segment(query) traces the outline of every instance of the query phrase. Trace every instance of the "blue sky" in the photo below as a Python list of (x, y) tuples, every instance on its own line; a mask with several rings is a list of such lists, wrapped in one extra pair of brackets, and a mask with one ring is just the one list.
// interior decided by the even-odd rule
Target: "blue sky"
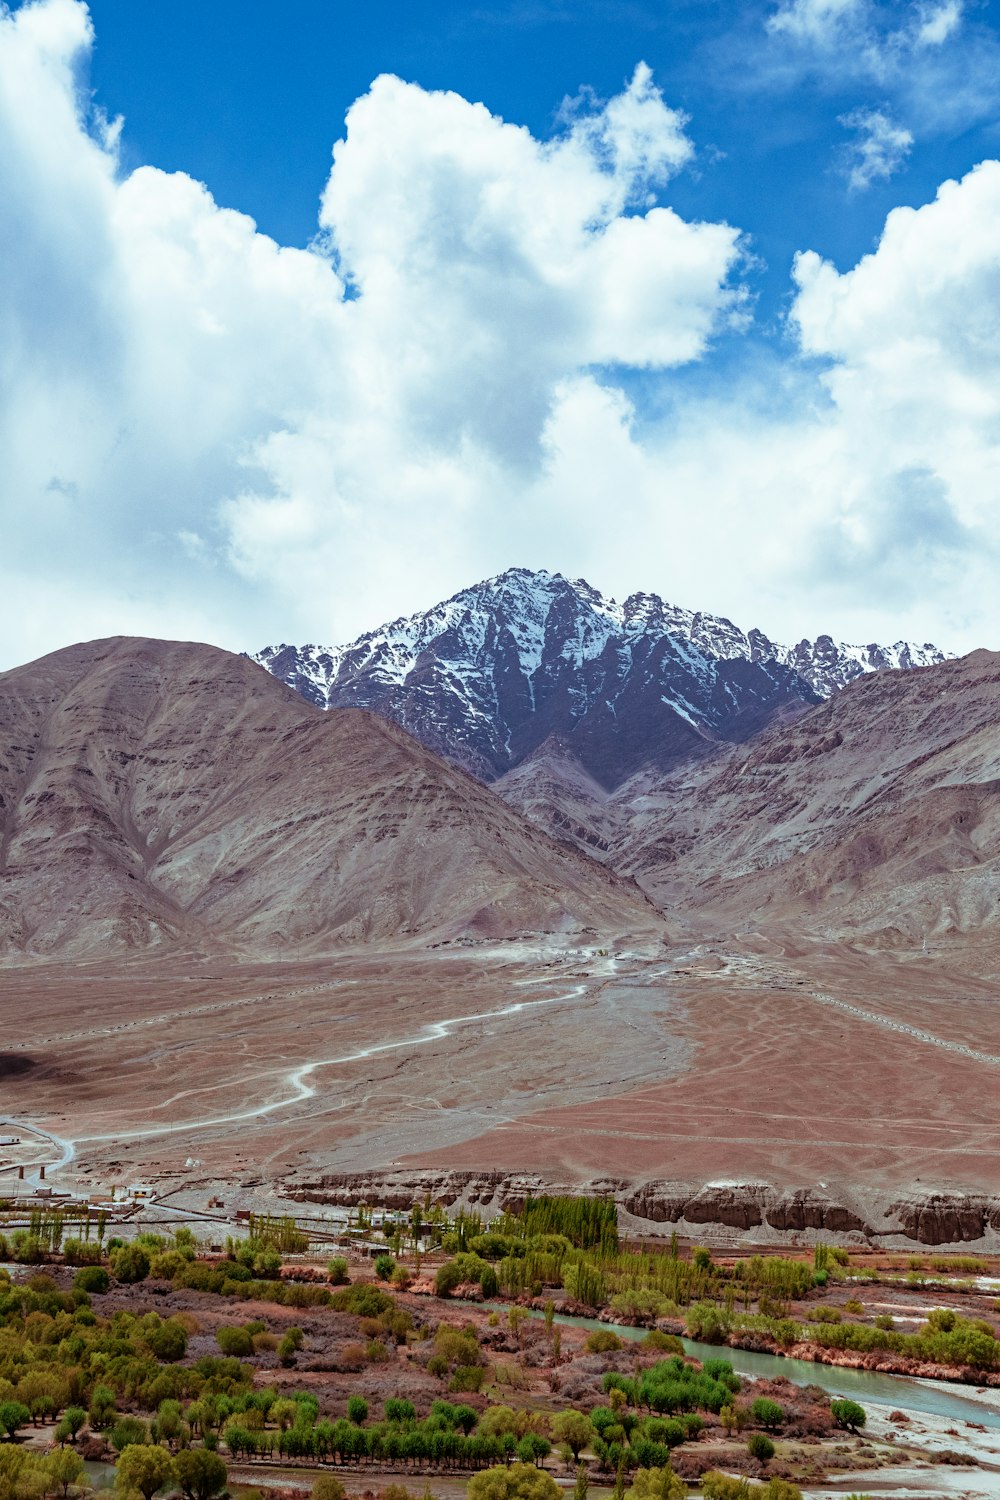
[[(453, 90), (543, 138), (557, 130), (562, 102), (588, 88), (605, 98), (618, 93), (640, 60), (648, 62), (669, 104), (686, 112), (698, 155), (690, 170), (671, 184), (665, 198), (687, 217), (724, 218), (745, 230), (761, 263), (752, 279), (765, 319), (782, 311), (793, 255), (808, 246), (846, 270), (874, 245), (890, 208), (927, 202), (943, 179), (961, 174), (1000, 147), (998, 5), (968, 5), (951, 44), (940, 49), (925, 80), (905, 58), (895, 72), (851, 67), (838, 52), (781, 41), (766, 29), (775, 5), (685, 0), (657, 5), (596, 0), (540, 0), (498, 5), (373, 3), (363, 6), (296, 0), (284, 7), (224, 0), (177, 0), (169, 7), (135, 5), (133, 0), (90, 0), (98, 38), (90, 77), (97, 101), (128, 120), (126, 161), (185, 171), (205, 182), (219, 202), (252, 214), (261, 229), (285, 244), (305, 245), (315, 233), (318, 199), (347, 110), (380, 72), (393, 72), (428, 89)], [(861, 191), (850, 187), (843, 159), (857, 133), (843, 119), (865, 109), (884, 109), (915, 137), (915, 144), (896, 170)], [(869, 34), (884, 40), (913, 22), (912, 4), (873, 6)], [(941, 91), (957, 96), (942, 109)]]
[(29, 0), (0, 15), (0, 314), (0, 438), (13, 461), (1, 502), (9, 546), (0, 570), (0, 666), (85, 636), (121, 631), (194, 635), (252, 649), (276, 638), (335, 642), (515, 563), (582, 574), (610, 594), (646, 589), (788, 638), (826, 630), (855, 639), (935, 638), (950, 648), (1000, 644), (996, 595), (1000, 186), (1000, 37), (997, 6), (965, 0), (772, 0), (759, 4), (527, 0), (509, 5), (290, 4)]

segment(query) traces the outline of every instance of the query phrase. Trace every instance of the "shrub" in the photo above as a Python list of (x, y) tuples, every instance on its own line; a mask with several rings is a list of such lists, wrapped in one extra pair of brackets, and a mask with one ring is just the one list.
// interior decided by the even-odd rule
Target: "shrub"
[(111, 1446), (120, 1454), (127, 1447), (148, 1443), (148, 1431), (145, 1423), (137, 1418), (125, 1416), (118, 1419), (112, 1428), (110, 1434)]
[(321, 1474), (314, 1480), (311, 1493), (311, 1500), (345, 1500), (346, 1491), (341, 1481), (334, 1474)]
[(866, 1413), (863, 1407), (855, 1401), (845, 1399), (831, 1401), (831, 1413), (837, 1425), (845, 1429), (856, 1431), (866, 1424)]
[(782, 1407), (776, 1402), (768, 1398), (761, 1397), (753, 1401), (750, 1409), (751, 1419), (756, 1423), (769, 1430), (774, 1430), (782, 1424), (785, 1418), (785, 1414)]
[(499, 1290), (499, 1284), (497, 1274), (493, 1267), (489, 1266), (482, 1274), (480, 1278), (480, 1289), (484, 1299), (491, 1299), (497, 1297)]
[(250, 1356), (253, 1352), (253, 1337), (246, 1327), (237, 1325), (221, 1326), (216, 1333), (216, 1341), (221, 1352), (225, 1356), (239, 1359)]
[(438, 1269), (435, 1276), (435, 1295), (442, 1298), (450, 1296), (457, 1286), (461, 1283), (462, 1277), (460, 1269), (456, 1260), (452, 1260), (443, 1263)]
[(764, 1433), (756, 1432), (750, 1435), (747, 1445), (747, 1449), (750, 1456), (764, 1465), (774, 1457), (775, 1449), (774, 1443)]
[(188, 1335), (182, 1323), (174, 1319), (168, 1319), (157, 1328), (150, 1330), (146, 1338), (151, 1350), (158, 1359), (164, 1362), (175, 1362), (183, 1359), (187, 1349)]
[(468, 1500), (560, 1500), (561, 1493), (553, 1477), (531, 1463), (516, 1462), (510, 1465), (502, 1465), (476, 1473), (470, 1478), (467, 1488)]
[(349, 1397), (347, 1404), (347, 1414), (349, 1421), (356, 1425), (361, 1426), (367, 1420), (369, 1412), (368, 1404), (364, 1397), (358, 1394), (354, 1394)]
[(112, 1252), (110, 1260), (112, 1274), (119, 1282), (131, 1284), (144, 1280), (148, 1276), (150, 1268), (150, 1258), (141, 1245), (133, 1243), (123, 1245)]
[(610, 1329), (598, 1329), (590, 1332), (585, 1341), (585, 1349), (591, 1353), (603, 1353), (621, 1349), (622, 1345), (622, 1339)]
[(334, 1310), (350, 1313), (360, 1317), (377, 1317), (396, 1308), (396, 1304), (389, 1293), (370, 1283), (355, 1283), (344, 1287), (333, 1294), (330, 1300), (330, 1305)]
[(374, 1269), (379, 1280), (383, 1281), (387, 1281), (391, 1278), (395, 1265), (392, 1257), (388, 1254), (381, 1254), (374, 1260)]
[(89, 1294), (102, 1294), (107, 1292), (110, 1286), (110, 1278), (106, 1269), (99, 1265), (85, 1265), (78, 1270), (74, 1278), (74, 1287)]
[(659, 1352), (683, 1355), (684, 1351), (683, 1343), (678, 1337), (654, 1328), (649, 1330), (642, 1341), (642, 1347)]
[(327, 1268), (329, 1281), (335, 1285), (341, 1285), (349, 1283), (348, 1263), (345, 1257), (337, 1256), (329, 1259)]

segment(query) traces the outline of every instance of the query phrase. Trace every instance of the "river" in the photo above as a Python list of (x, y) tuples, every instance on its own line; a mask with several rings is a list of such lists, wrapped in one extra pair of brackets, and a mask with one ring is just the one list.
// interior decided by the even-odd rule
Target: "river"
[[(950, 1382), (925, 1380), (916, 1381), (906, 1377), (827, 1365), (724, 1346), (709, 1345), (683, 1338), (685, 1353), (700, 1361), (720, 1357), (729, 1360), (736, 1372), (747, 1377), (768, 1378), (783, 1377), (798, 1385), (814, 1385), (834, 1396), (942, 1417), (954, 1422), (969, 1421), (1000, 1431), (1000, 1388), (996, 1392), (997, 1408), (960, 1395)], [(614, 1332), (624, 1339), (638, 1341), (645, 1337), (647, 1330), (580, 1317), (557, 1313), (554, 1320), (562, 1325)], [(540, 1318), (545, 1314), (529, 1309), (531, 1316)], [(489, 1304), (502, 1311), (507, 1304)]]

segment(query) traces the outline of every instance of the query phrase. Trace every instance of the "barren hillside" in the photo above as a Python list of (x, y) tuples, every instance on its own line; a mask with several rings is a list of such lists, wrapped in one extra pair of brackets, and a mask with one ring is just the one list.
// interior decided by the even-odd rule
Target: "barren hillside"
[(93, 957), (109, 949), (171, 943), (253, 952), (322, 951), (325, 945), (545, 931), (656, 929), (656, 919), (637, 893), (574, 851), (557, 847), (481, 785), (441, 761), (387, 721), (353, 709), (324, 714), (249, 660), (204, 645), (118, 638), (72, 647), (0, 677), (0, 952)]
[(981, 650), (968, 657), (910, 671), (883, 672), (861, 678), (796, 720), (776, 725), (746, 745), (727, 748), (666, 778), (642, 772), (608, 798), (574, 774), (561, 747), (553, 746), (498, 783), (498, 792), (555, 834), (587, 847), (612, 868), (635, 876), (657, 905), (681, 908), (716, 927), (746, 922), (805, 922), (832, 935), (856, 933), (891, 942), (991, 925), (1000, 909), (1000, 656)]

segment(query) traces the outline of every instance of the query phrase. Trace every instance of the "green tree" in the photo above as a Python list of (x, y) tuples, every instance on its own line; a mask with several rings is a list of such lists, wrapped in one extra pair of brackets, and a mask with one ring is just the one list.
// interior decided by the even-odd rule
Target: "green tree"
[(580, 1454), (592, 1440), (594, 1431), (590, 1418), (578, 1410), (572, 1409), (555, 1414), (551, 1421), (551, 1432), (553, 1440), (557, 1443), (566, 1445), (571, 1451), (574, 1461), (578, 1460)]
[(377, 1277), (383, 1281), (387, 1281), (391, 1278), (395, 1265), (391, 1256), (387, 1254), (381, 1254), (375, 1258), (374, 1266)]
[(479, 1472), (471, 1477), (467, 1486), (468, 1500), (560, 1500), (560, 1489), (551, 1475), (529, 1463), (516, 1462), (509, 1466), (498, 1466)]
[(278, 1427), (281, 1432), (285, 1431), (295, 1423), (298, 1415), (298, 1407), (296, 1402), (289, 1398), (280, 1398), (271, 1405), (269, 1414), (271, 1419)]
[(228, 1477), (226, 1465), (220, 1456), (203, 1448), (190, 1448), (179, 1451), (174, 1460), (177, 1481), (188, 1500), (211, 1500), (226, 1488)]
[(113, 1251), (110, 1259), (111, 1271), (116, 1280), (123, 1283), (136, 1283), (143, 1280), (148, 1276), (150, 1268), (150, 1257), (142, 1246), (134, 1243), (125, 1244)]
[(104, 1384), (98, 1384), (92, 1392), (88, 1417), (89, 1426), (95, 1430), (104, 1430), (110, 1423), (115, 1413), (115, 1395), (112, 1389)]
[(85, 1472), (83, 1459), (72, 1448), (58, 1448), (45, 1458), (45, 1471), (50, 1484), (61, 1489), (62, 1496), (66, 1496), (70, 1485), (75, 1485), (80, 1482)]
[(522, 1437), (517, 1446), (517, 1456), (521, 1463), (540, 1464), (551, 1451), (551, 1444), (548, 1439), (535, 1432), (528, 1432)]
[(655, 1468), (641, 1468), (634, 1473), (632, 1485), (625, 1493), (625, 1500), (684, 1500), (687, 1495), (687, 1487), (668, 1465)]
[(368, 1404), (364, 1397), (357, 1393), (349, 1397), (347, 1405), (347, 1415), (350, 1422), (358, 1426), (364, 1425), (369, 1414)]
[(175, 1464), (166, 1450), (156, 1445), (127, 1445), (119, 1454), (116, 1470), (115, 1486), (119, 1493), (126, 1496), (136, 1490), (143, 1496), (143, 1500), (152, 1500), (152, 1496), (175, 1477)]
[(328, 1280), (335, 1285), (342, 1285), (349, 1283), (348, 1262), (344, 1256), (335, 1256), (328, 1261)]
[(87, 1421), (87, 1413), (81, 1406), (71, 1405), (65, 1409), (62, 1419), (66, 1424), (73, 1439)]
[(0, 1402), (0, 1432), (12, 1438), (19, 1429), (31, 1420), (31, 1411), (23, 1402), (13, 1399)]

